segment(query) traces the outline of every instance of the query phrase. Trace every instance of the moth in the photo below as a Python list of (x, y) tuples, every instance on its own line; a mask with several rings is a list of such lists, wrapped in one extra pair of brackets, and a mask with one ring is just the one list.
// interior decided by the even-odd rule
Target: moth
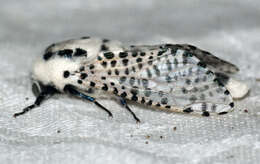
[(244, 84), (229, 77), (229, 75), (235, 73), (239, 70), (236, 66), (192, 45), (184, 44), (136, 45), (138, 46), (124, 46), (119, 42), (106, 39), (83, 37), (79, 39), (73, 39), (53, 44), (47, 47), (43, 55), (38, 58), (33, 67), (32, 74), (32, 90), (36, 97), (35, 102), (18, 113), (14, 113), (14, 117), (22, 115), (40, 105), (45, 100), (56, 94), (66, 94), (92, 102), (112, 116), (112, 114), (108, 109), (98, 102), (97, 98), (112, 97), (118, 99), (122, 106), (129, 111), (137, 122), (141, 121), (129, 107), (127, 102), (131, 101), (160, 109), (174, 112), (191, 113), (207, 116), (214, 114), (222, 115), (231, 111), (234, 107), (233, 99), (242, 97), (249, 91), (248, 87)]

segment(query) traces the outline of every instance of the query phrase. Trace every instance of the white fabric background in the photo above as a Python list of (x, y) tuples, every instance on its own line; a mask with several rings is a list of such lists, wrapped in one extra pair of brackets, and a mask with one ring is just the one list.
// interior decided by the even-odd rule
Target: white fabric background
[[(101, 0), (79, 0), (69, 1), (47, 0), (43, 1), (27, 0), (7, 1), (1, 0), (0, 13), (0, 143), (0, 163), (134, 163), (259, 163), (260, 157), (260, 83), (255, 80), (260, 77), (259, 65), (260, 39), (260, 1), (256, 0), (248, 1), (238, 0), (231, 3), (225, 0), (211, 1), (173, 1), (119, 0), (115, 1)], [(25, 115), (15, 119), (11, 116), (33, 102), (35, 98), (31, 92), (30, 73), (31, 66), (36, 56), (41, 54), (45, 47), (54, 42), (88, 35), (120, 40), (126, 44), (190, 43), (207, 50), (222, 58), (237, 64), (241, 70), (235, 77), (247, 83), (251, 88), (250, 95), (241, 101), (236, 101), (236, 108), (234, 112), (227, 115), (209, 118), (163, 112), (149, 109), (133, 104), (130, 106), (140, 118), (142, 123), (137, 125), (128, 112), (120, 107), (117, 103), (107, 100), (100, 101), (114, 113), (114, 119), (108, 119), (107, 114), (92, 104), (64, 96), (57, 96)], [(246, 108), (248, 113), (243, 112)]]

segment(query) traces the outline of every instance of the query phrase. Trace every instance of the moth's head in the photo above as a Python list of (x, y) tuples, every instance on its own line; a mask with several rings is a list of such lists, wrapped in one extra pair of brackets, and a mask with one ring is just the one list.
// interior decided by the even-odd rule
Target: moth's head
[(66, 42), (65, 42), (54, 44), (48, 47), (43, 54), (44, 55), (39, 56), (34, 64), (32, 74), (32, 78), (35, 83), (33, 84), (34, 88), (37, 86), (38, 89), (34, 89), (36, 92), (36, 90), (40, 91), (41, 90), (46, 86), (52, 86), (61, 92), (62, 92), (65, 85), (68, 84), (73, 84), (73, 80), (76, 81), (69, 75), (72, 73), (78, 70), (79, 70), (80, 66), (88, 60), (88, 54), (86, 49), (78, 47), (76, 48), (74, 47), (76, 46), (68, 41)]
[(41, 92), (45, 90), (46, 87), (40, 82), (38, 81), (33, 80), (32, 83), (32, 91), (35, 96), (38, 97)]
[(37, 81), (33, 80), (32, 83), (32, 90), (33, 94), (37, 97), (41, 94), (40, 93), (44, 92), (48, 93), (49, 90), (55, 91), (55, 93), (61, 93), (53, 86), (49, 85), (45, 85), (43, 84), (39, 81)]

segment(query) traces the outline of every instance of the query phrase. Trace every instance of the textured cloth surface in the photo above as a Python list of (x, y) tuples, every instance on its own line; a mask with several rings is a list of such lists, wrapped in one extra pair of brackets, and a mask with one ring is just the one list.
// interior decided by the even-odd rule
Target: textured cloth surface
[[(259, 79), (260, 27), (260, 0), (248, 1), (240, 0), (233, 3), (223, 0), (208, 2), (197, 0), (192, 2), (188, 1), (155, 1), (119, 0), (115, 1), (89, 0), (61, 1), (56, 0), (34, 1), (6, 1), (2, 0), (0, 8), (0, 55), (1, 59), (0, 68), (0, 163), (143, 163), (259, 163), (260, 157), (260, 84)], [(211, 52), (217, 56), (236, 64), (241, 69), (238, 74), (234, 76), (250, 86), (251, 92), (245, 99), (235, 102), (236, 106), (235, 111), (227, 115), (206, 118), (154, 110), (133, 104), (129, 105), (141, 120), (141, 124), (136, 124), (129, 113), (112, 100), (99, 101), (112, 111), (114, 115), (113, 119), (108, 118), (107, 114), (93, 104), (61, 95), (49, 100), (25, 115), (15, 119), (11, 116), (36, 100), (31, 91), (30, 72), (32, 64), (37, 55), (41, 55), (45, 47), (54, 42), (83, 36), (95, 36), (119, 40), (126, 44), (190, 43)]]

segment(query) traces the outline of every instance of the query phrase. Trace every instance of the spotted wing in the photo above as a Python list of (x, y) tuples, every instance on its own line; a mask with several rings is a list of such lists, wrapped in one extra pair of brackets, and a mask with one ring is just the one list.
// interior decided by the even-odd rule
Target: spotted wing
[(147, 46), (133, 46), (129, 48), (132, 50), (139, 50), (144, 51), (148, 49), (153, 49), (158, 48), (164, 46), (162, 47), (174, 48), (172, 49), (178, 48), (182, 49), (190, 53), (191, 53), (204, 63), (208, 65), (209, 68), (215, 72), (220, 72), (230, 74), (235, 73), (239, 71), (238, 67), (231, 63), (217, 57), (210, 53), (210, 52), (200, 49), (199, 48), (192, 45), (186, 44), (167, 44), (165, 45)]
[(207, 116), (211, 113), (224, 114), (228, 112), (233, 108), (234, 104), (229, 92), (213, 72), (206, 67), (206, 64), (189, 51), (178, 46), (174, 47), (160, 46), (159, 48), (155, 47), (145, 48), (146, 51), (134, 49), (123, 52), (114, 53), (110, 52), (104, 53), (103, 56), (104, 60), (100, 60), (100, 65), (97, 64), (95, 76), (106, 77), (105, 81), (102, 82), (106, 90), (122, 97), (139, 103), (178, 112), (197, 113)]

